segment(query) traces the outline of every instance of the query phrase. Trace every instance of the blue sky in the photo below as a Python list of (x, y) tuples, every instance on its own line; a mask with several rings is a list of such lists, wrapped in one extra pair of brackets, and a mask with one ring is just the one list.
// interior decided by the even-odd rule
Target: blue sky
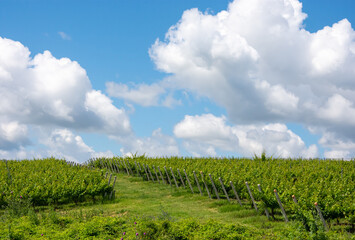
[(2, 97), (0, 108), (0, 158), (26, 158), (54, 156), (80, 161), (99, 156), (125, 155), (136, 152), (153, 156), (169, 155), (206, 156), (252, 156), (264, 150), (270, 155), (286, 157), (317, 157), (352, 158), (355, 152), (355, 111), (355, 34), (353, 29), (355, 4), (352, 0), (330, 1), (267, 0), (237, 1), (157, 1), (19, 1), (1, 0), (0, 5), (0, 93)]

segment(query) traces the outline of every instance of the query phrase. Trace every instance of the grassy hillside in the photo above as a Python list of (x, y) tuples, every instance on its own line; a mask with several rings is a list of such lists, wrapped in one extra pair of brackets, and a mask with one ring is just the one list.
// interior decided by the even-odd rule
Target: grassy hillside
[[(291, 220), (288, 224), (283, 221), (282, 215), (278, 214), (275, 219), (268, 220), (261, 210), (257, 213), (251, 204), (247, 199), (242, 200), (243, 207), (235, 200), (230, 203), (226, 200), (209, 199), (206, 195), (192, 194), (188, 188), (178, 188), (165, 184), (149, 181), (143, 181), (143, 177), (129, 176), (122, 173), (111, 173), (117, 177), (115, 185), (115, 197), (112, 201), (102, 197), (97, 197), (94, 203), (89, 197), (85, 202), (61, 203), (51, 203), (47, 206), (33, 206), (27, 199), (17, 199), (4, 206), (0, 213), (0, 239), (354, 239), (354, 234), (348, 232), (349, 226), (336, 226), (326, 233), (322, 228), (321, 222), (315, 222), (316, 228), (307, 231), (301, 221)], [(106, 174), (102, 174), (103, 179)]]

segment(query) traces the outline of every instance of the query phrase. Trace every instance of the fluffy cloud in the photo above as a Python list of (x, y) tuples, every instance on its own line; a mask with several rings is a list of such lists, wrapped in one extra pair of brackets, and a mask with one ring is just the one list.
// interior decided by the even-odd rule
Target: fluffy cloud
[(323, 145), (325, 148), (324, 157), (329, 158), (338, 158), (349, 159), (355, 155), (355, 141), (347, 140), (342, 139), (337, 136), (337, 134), (330, 132), (325, 132), (319, 142), (319, 143)]
[(37, 55), (31, 60), (29, 50), (20, 43), (9, 39), (0, 38), (0, 50), (2, 53), (0, 57), (0, 91), (2, 98), (0, 104), (1, 122), (8, 121), (16, 121), (21, 124), (48, 125), (85, 129), (104, 132), (110, 134), (126, 134), (131, 132), (128, 118), (123, 109), (119, 109), (112, 105), (111, 100), (100, 92), (91, 89), (91, 84), (86, 74), (86, 72), (78, 63), (67, 58), (56, 59), (49, 51)]
[(211, 114), (204, 114), (206, 115), (187, 116), (175, 126), (174, 131), (175, 136), (184, 140), (184, 146), (191, 154), (196, 156), (203, 155), (215, 156), (217, 150), (237, 152), (245, 156), (251, 157), (255, 154), (260, 155), (265, 150), (268, 155), (272, 155), (276, 157), (302, 157), (309, 158), (318, 156), (318, 150), (316, 146), (312, 144), (308, 149), (300, 137), (287, 128), (284, 124), (245, 125), (237, 126), (227, 126), (225, 116), (217, 117)]
[[(91, 147), (86, 144), (82, 138), (82, 137), (65, 128), (55, 128), (55, 129), (39, 127), (32, 128), (30, 132), (36, 136), (32, 136), (35, 142), (31, 143), (34, 149), (26, 149), (24, 146), (28, 145), (29, 140), (27, 139), (27, 128), (23, 126), (18, 126), (17, 123), (9, 123), (13, 126), (5, 126), (7, 132), (16, 131), (17, 133), (12, 133), (7, 135), (11, 136), (13, 141), (9, 141), (12, 145), (9, 144), (10, 147), (0, 145), (0, 158), (11, 159), (28, 159), (50, 157), (52, 156), (58, 158), (76, 162), (84, 162), (91, 158), (104, 157), (113, 157), (114, 155), (111, 151), (101, 152), (97, 152)], [(27, 142), (25, 144), (20, 141), (23, 137)], [(22, 134), (25, 130), (26, 134)], [(4, 142), (0, 142), (1, 145)]]
[[(3, 156), (19, 156), (13, 151), (17, 150), (22, 152), (21, 156), (31, 156), (32, 153), (28, 152), (23, 148), (30, 144), (28, 130), (29, 126), (34, 132), (43, 128), (53, 131), (49, 141), (44, 141), (49, 150), (58, 157), (61, 152), (69, 159), (83, 159), (83, 157), (95, 153), (91, 148), (87, 147), (79, 136), (74, 136), (69, 129), (87, 132), (94, 132), (117, 136), (125, 136), (131, 134), (130, 121), (124, 109), (120, 109), (113, 105), (111, 100), (99, 91), (93, 90), (86, 72), (78, 63), (67, 58), (56, 59), (49, 51), (35, 55), (32, 59), (29, 49), (18, 42), (0, 37), (0, 93), (1, 97), (0, 106), (0, 150)], [(65, 145), (67, 139), (72, 139), (70, 144)], [(42, 150), (43, 155), (47, 156), (46, 152)], [(66, 152), (73, 153), (72, 155), (64, 153)], [(70, 148), (71, 144), (76, 150)], [(54, 129), (68, 129), (66, 130), (56, 130)]]
[(86, 93), (85, 106), (87, 111), (96, 113), (100, 117), (101, 123), (101, 128), (107, 133), (111, 135), (128, 135), (131, 131), (130, 127), (130, 123), (128, 117), (125, 113), (124, 109), (119, 109), (115, 107), (110, 99), (99, 91), (93, 90)]
[(6, 150), (10, 150), (17, 149), (21, 146), (25, 146), (29, 144), (31, 142), (30, 141), (27, 136), (27, 126), (14, 121), (14, 122), (0, 123), (0, 149)]
[(117, 139), (124, 145), (120, 150), (123, 155), (127, 155), (129, 156), (136, 153), (139, 155), (143, 155), (144, 154), (151, 157), (162, 156), (175, 156), (179, 155), (179, 150), (178, 145), (176, 141), (173, 137), (163, 134), (160, 128), (153, 131), (151, 137), (144, 138), (140, 138), (133, 135), (129, 137), (125, 137), (124, 139)]
[(303, 26), (303, 22), (307, 15), (302, 12), (302, 4), (297, 0), (236, 0), (228, 5), (228, 9), (214, 15), (193, 9), (184, 12), (179, 22), (168, 30), (164, 42), (158, 39), (150, 50), (150, 55), (159, 70), (171, 74), (168, 79), (175, 88), (207, 97), (226, 109), (230, 120), (239, 126), (267, 122), (279, 123), (296, 122), (309, 127), (316, 126), (322, 128), (322, 134), (329, 132), (337, 133), (337, 137), (347, 141), (355, 141), (354, 115), (355, 109), (355, 32), (347, 18), (313, 33), (307, 31)]
[(317, 114), (318, 114), (319, 118), (335, 123), (347, 123), (345, 124), (355, 126), (355, 109), (352, 102), (349, 100), (338, 94), (334, 94), (336, 95), (331, 96), (324, 105), (324, 106), (320, 108)]
[[(174, 127), (174, 133), (176, 137), (185, 139), (191, 142), (200, 143), (208, 144), (210, 146), (219, 148), (223, 150), (230, 151), (235, 150), (238, 143), (238, 137), (233, 133), (232, 128), (226, 125), (226, 118), (224, 117), (218, 118), (211, 114), (206, 114), (199, 116), (190, 116), (188, 115), (180, 122)], [(187, 149), (191, 149), (191, 143), (190, 143), (185, 146)], [(212, 149), (210, 148), (209, 152), (213, 153)]]
[(59, 158), (64, 158), (70, 161), (79, 161), (83, 162), (87, 160), (94, 154), (94, 150), (85, 144), (83, 140), (80, 136), (74, 134), (67, 129), (54, 129), (48, 138), (42, 140), (42, 144), (49, 146), (48, 155), (53, 156)]
[(40, 152), (32, 150), (26, 150), (24, 147), (20, 146), (19, 149), (5, 150), (0, 149), (0, 158), (3, 159), (25, 159), (42, 158), (45, 156), (40, 153)]

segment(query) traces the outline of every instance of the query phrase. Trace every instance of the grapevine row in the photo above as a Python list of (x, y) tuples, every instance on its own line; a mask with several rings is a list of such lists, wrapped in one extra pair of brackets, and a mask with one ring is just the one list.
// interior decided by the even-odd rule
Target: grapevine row
[(326, 220), (338, 219), (346, 219), (349, 224), (354, 224), (355, 204), (353, 197), (355, 190), (355, 169), (354, 161), (314, 160), (305, 160), (301, 159), (291, 160), (268, 159), (263, 161), (262, 159), (244, 159), (182, 158), (178, 157), (166, 158), (147, 158), (142, 156), (130, 158), (115, 157), (111, 159), (105, 158), (93, 160), (88, 163), (98, 167), (107, 167), (114, 171), (124, 171), (129, 174), (140, 175), (145, 179), (165, 181), (173, 185), (189, 187), (188, 181), (194, 183), (193, 191), (199, 193), (196, 182), (200, 185), (201, 192), (214, 198), (227, 198), (227, 196), (235, 196), (235, 191), (240, 199), (250, 199), (250, 195), (246, 185), (247, 181), (253, 197), (263, 209), (269, 209), (272, 216), (279, 210), (279, 204), (275, 196), (275, 190), (287, 212), (304, 221), (316, 214), (315, 202)]
[(89, 198), (95, 200), (95, 197), (103, 195), (112, 191), (112, 186), (109, 186), (105, 178), (102, 170), (86, 168), (80, 165), (69, 163), (63, 160), (59, 160), (52, 158), (40, 160), (24, 160), (20, 161), (10, 160), (0, 160), (0, 207), (6, 207), (13, 198), (30, 199), (31, 203), (36, 206), (40, 205), (57, 204), (72, 202), (78, 203)]

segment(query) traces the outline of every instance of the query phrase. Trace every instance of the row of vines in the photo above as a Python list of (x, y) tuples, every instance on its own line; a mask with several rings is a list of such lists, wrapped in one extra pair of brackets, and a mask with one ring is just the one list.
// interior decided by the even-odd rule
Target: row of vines
[[(175, 185), (188, 187), (188, 181), (194, 185), (192, 191), (198, 194), (197, 185), (202, 189), (203, 195), (208, 193), (214, 198), (218, 197), (223, 198), (235, 195), (233, 186), (240, 198), (245, 200), (250, 199), (246, 181), (257, 203), (264, 210), (269, 208), (272, 218), (278, 211), (279, 204), (275, 196), (275, 189), (287, 213), (304, 222), (305, 226), (309, 228), (309, 221), (316, 216), (315, 202), (317, 204), (328, 224), (333, 220), (344, 222), (354, 228), (355, 218), (355, 161), (287, 159), (239, 159), (231, 158), (225, 159), (203, 158), (184, 158), (180, 157), (160, 158), (148, 158), (144, 156), (136, 156), (129, 158), (116, 157), (91, 160), (87, 164), (100, 168), (109, 168), (113, 171), (123, 171), (129, 174), (139, 175), (146, 179), (169, 182)], [(217, 194), (213, 189), (216, 188)]]
[(60, 160), (51, 158), (40, 160), (24, 160), (20, 161), (10, 160), (0, 160), (0, 208), (6, 207), (9, 203), (15, 199), (29, 200), (33, 206), (67, 203), (72, 202), (76, 203), (90, 199), (95, 200), (95, 196), (101, 196), (112, 191), (112, 186), (108, 185), (107, 181), (102, 170), (96, 169), (91, 169), (78, 164), (69, 163), (64, 160)]

